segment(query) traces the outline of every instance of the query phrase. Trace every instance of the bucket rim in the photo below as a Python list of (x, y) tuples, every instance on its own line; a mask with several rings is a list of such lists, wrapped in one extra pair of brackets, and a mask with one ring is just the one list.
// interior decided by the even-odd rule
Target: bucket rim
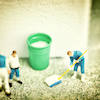
[[(36, 49), (42, 49), (46, 48), (50, 46), (52, 41), (51, 37), (47, 34), (43, 33), (34, 33), (32, 34), (28, 37), (26, 43), (27, 41), (28, 46), (29, 46)], [(29, 38), (35, 35), (40, 35), (38, 34), (44, 35), (50, 38), (50, 43), (49, 43), (44, 47), (40, 47), (40, 48), (32, 46), (29, 42)]]

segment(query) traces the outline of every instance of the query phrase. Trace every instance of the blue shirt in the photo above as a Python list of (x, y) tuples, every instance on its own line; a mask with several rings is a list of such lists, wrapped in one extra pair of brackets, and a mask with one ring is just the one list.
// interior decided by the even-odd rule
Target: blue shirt
[(70, 65), (74, 64), (73, 63), (74, 58), (76, 60), (77, 60), (77, 58), (79, 62), (80, 61), (84, 59), (84, 57), (83, 55), (80, 59), (78, 59), (81, 55), (83, 54), (79, 51), (73, 51), (73, 56), (70, 56), (70, 61), (71, 59)]
[(1, 55), (0, 56), (0, 68), (7, 66), (6, 65), (6, 57)]

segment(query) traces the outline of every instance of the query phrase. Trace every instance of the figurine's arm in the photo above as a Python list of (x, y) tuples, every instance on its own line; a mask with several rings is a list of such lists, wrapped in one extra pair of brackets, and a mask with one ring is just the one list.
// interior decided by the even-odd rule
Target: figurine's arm
[[(77, 52), (77, 55), (80, 56), (83, 54), (81, 52)], [(84, 59), (84, 55), (79, 59), (77, 60), (80, 61), (83, 59)]]
[(73, 63), (73, 59), (74, 58), (70, 57), (70, 65), (74, 64)]
[(17, 59), (20, 67), (19, 58), (17, 54)]
[(6, 62), (6, 67), (9, 75), (11, 72), (11, 70), (9, 64), (9, 59), (7, 57)]
[(83, 56), (79, 59), (77, 60), (80, 61), (85, 57)]
[[(82, 55), (80, 54), (82, 53), (78, 52), (72, 57), (74, 58), (78, 58), (76, 57)], [(78, 63), (80, 62), (78, 61), (81, 61), (84, 57), (83, 56), (79, 59), (75, 61)]]

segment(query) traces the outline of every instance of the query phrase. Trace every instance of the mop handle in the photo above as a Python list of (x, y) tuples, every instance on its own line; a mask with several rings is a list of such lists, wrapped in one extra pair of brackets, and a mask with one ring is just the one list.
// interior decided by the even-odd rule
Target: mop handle
[[(62, 76), (57, 79), (59, 80), (71, 69), (69, 69), (63, 74), (62, 75)], [(77, 60), (81, 58), (87, 51), (87, 50), (77, 59)], [(71, 68), (78, 62), (76, 61), (72, 66), (71, 64)]]

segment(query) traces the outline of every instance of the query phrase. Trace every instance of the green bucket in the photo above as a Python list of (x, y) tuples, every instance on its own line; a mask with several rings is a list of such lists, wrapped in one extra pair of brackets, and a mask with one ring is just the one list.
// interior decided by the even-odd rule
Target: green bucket
[[(49, 58), (50, 52), (50, 48), (52, 40), (51, 37), (46, 34), (42, 33), (38, 33), (30, 35), (27, 39), (28, 48), (29, 52), (29, 59), (31, 67), (36, 70), (42, 70), (47, 68), (49, 64)], [(38, 47), (38, 45), (40, 45), (40, 44), (37, 43), (40, 43), (41, 41), (45, 43), (45, 45), (43, 46)], [(42, 45), (43, 45), (42, 43), (41, 46)], [(34, 44), (36, 45), (33, 45)]]

